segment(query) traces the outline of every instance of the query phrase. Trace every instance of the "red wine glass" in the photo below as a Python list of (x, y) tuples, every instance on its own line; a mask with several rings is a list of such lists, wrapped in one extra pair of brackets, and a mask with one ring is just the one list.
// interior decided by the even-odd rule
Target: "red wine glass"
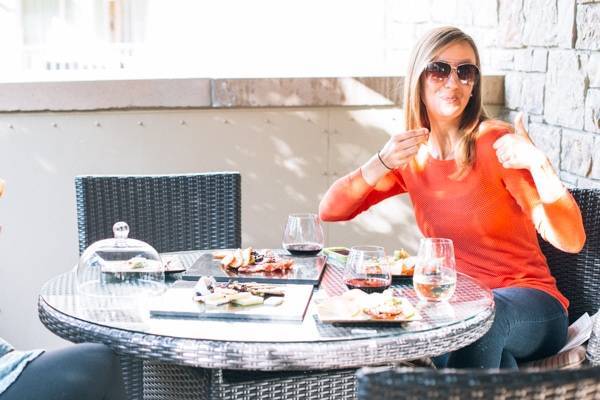
[(283, 248), (293, 255), (308, 256), (313, 256), (320, 252), (324, 245), (324, 233), (319, 218), (316, 214), (307, 213), (303, 214), (289, 214), (282, 241)]
[(384, 248), (379, 246), (356, 246), (351, 248), (347, 261), (343, 279), (346, 286), (350, 289), (360, 289), (368, 293), (377, 292), (382, 292), (391, 285), (391, 276), (385, 253)]

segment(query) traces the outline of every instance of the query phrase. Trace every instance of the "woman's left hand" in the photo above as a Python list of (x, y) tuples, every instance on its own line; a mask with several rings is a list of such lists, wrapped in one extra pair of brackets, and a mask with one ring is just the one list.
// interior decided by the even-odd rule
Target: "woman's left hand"
[(526, 169), (530, 170), (542, 164), (546, 159), (544, 153), (536, 147), (530, 139), (523, 122), (523, 113), (519, 113), (515, 118), (515, 133), (505, 135), (494, 142), (493, 147), (496, 151), (497, 158), (504, 168), (521, 169)]

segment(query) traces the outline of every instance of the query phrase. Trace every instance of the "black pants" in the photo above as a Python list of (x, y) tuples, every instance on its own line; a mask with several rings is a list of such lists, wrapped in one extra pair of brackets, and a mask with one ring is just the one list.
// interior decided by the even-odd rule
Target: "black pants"
[(79, 344), (63, 349), (44, 353), (27, 365), (17, 380), (0, 396), (0, 400), (122, 400), (126, 399), (118, 358), (110, 349), (103, 345), (97, 344)]

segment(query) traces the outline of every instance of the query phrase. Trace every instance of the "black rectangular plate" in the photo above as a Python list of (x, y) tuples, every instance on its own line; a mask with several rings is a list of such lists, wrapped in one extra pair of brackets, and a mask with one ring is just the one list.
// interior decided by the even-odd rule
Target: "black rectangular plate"
[(183, 274), (182, 279), (187, 280), (197, 280), (202, 276), (213, 276), (217, 282), (223, 282), (231, 280), (236, 280), (240, 282), (258, 282), (282, 284), (301, 284), (318, 285), (326, 265), (326, 257), (321, 255), (313, 256), (293, 256), (282, 250), (273, 250), (284, 258), (290, 258), (294, 260), (293, 268), (285, 272), (276, 272), (268, 273), (264, 272), (254, 273), (240, 273), (233, 269), (226, 268), (222, 266), (219, 260), (213, 259), (212, 251), (201, 255), (191, 267)]
[(237, 306), (229, 304), (217, 306), (210, 306), (193, 300), (193, 291), (194, 283), (179, 281), (160, 296), (150, 299), (149, 309), (151, 317), (160, 318), (207, 319), (261, 320), (284, 321), (302, 321), (314, 289), (307, 285), (280, 285), (286, 293), (282, 304), (277, 306), (262, 305), (244, 306)]

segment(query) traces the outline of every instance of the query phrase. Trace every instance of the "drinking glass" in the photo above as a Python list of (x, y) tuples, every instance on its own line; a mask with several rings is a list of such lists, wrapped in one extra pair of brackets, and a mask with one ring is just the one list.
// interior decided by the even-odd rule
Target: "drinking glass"
[(446, 301), (450, 299), (454, 293), (456, 286), (456, 276), (454, 250), (452, 240), (441, 238), (425, 238), (421, 240), (413, 277), (413, 283), (417, 295), (421, 300), (428, 301)]
[(304, 255), (306, 256), (315, 255), (321, 251), (324, 245), (324, 236), (322, 227), (319, 218), (316, 214), (307, 213), (303, 214), (289, 214), (282, 241), (283, 248), (293, 255)]
[(350, 249), (344, 273), (344, 282), (349, 289), (360, 289), (368, 293), (377, 292), (382, 292), (390, 286), (391, 282), (391, 276), (384, 248), (379, 246), (355, 246)]

